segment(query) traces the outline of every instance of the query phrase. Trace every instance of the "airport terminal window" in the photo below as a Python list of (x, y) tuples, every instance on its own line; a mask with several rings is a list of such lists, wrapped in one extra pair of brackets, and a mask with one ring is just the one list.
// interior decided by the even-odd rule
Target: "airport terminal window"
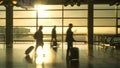
[(6, 23), (4, 22), (6, 22), (4, 18), (1, 18), (0, 21), (0, 26), (5, 27)]
[(55, 19), (39, 19), (39, 21), (38, 25), (42, 25), (41, 24), (44, 26), (54, 26), (54, 25), (58, 26), (62, 26), (62, 19), (57, 19), (59, 18)]
[(108, 4), (95, 4), (94, 7), (94, 9), (106, 9), (104, 10), (109, 9), (114, 9), (115, 7), (115, 5), (111, 6)]
[(87, 27), (87, 18), (83, 18), (77, 19), (78, 18), (74, 19), (64, 19), (64, 23), (65, 21), (64, 26), (68, 26), (68, 24), (72, 21), (74, 24), (74, 26), (80, 26), (78, 27), (82, 26)]
[(4, 22), (6, 22), (5, 17), (6, 17), (5, 13), (6, 15), (5, 8), (4, 6), (0, 6), (0, 42), (4, 42), (5, 40), (5, 27), (6, 23)]
[(35, 18), (36, 16), (36, 12), (34, 11), (27, 11), (23, 10), (25, 11), (14, 11), (13, 14), (14, 16), (12, 17), (17, 18)]
[[(17, 35), (17, 33), (22, 36), (24, 35), (25, 37), (25, 34), (29, 34), (28, 38), (33, 40), (32, 36), (31, 35), (35, 32), (36, 28), (36, 21), (38, 24), (38, 26), (42, 25), (44, 26), (43, 31), (47, 31), (43, 33), (45, 34), (45, 36), (51, 36), (51, 31), (54, 25), (58, 26), (57, 27), (57, 34), (59, 35), (58, 38), (60, 38), (61, 41), (62, 36), (62, 32), (65, 36), (66, 32), (66, 29), (69, 27), (67, 27), (69, 23), (73, 23), (75, 27), (73, 30), (74, 32), (75, 30), (75, 34), (79, 34), (79, 31), (77, 28), (80, 28), (82, 30), (86, 29), (84, 30), (86, 31), (87, 27), (79, 27), (82, 26), (87, 26), (87, 7), (88, 6), (84, 5), (80, 7), (77, 6), (74, 8), (70, 6), (66, 7), (63, 8), (66, 9), (62, 11), (62, 5), (58, 5), (59, 7), (60, 8), (53, 6), (55, 5), (51, 6), (49, 7), (51, 8), (45, 9), (44, 13), (38, 13), (38, 20), (36, 17), (36, 10), (32, 9), (24, 10), (23, 8), (23, 10), (19, 8), (15, 7), (14, 12), (14, 28), (15, 28), (19, 28), (19, 30), (19, 31), (17, 31), (14, 29), (14, 34)], [(22, 34), (22, 32), (20, 32), (19, 33), (20, 29), (21, 28), (25, 28), (25, 30), (28, 30), (28, 28), (30, 32), (25, 32), (24, 30)], [(15, 37), (14, 40), (22, 40), (22, 39)], [(21, 17), (21, 12), (24, 15), (22, 16)], [(62, 13), (64, 13), (63, 17), (62, 14)], [(83, 33), (87, 33), (88, 32), (83, 32)], [(27, 37), (23, 38), (26, 39), (27, 39)], [(80, 33), (82, 33), (82, 32), (81, 30)], [(71, 13), (73, 15), (70, 15)], [(68, 17), (73, 17), (71, 18)], [(70, 14), (68, 14), (69, 12)], [(49, 28), (49, 32), (48, 30)], [(48, 37), (50, 38), (52, 37)], [(44, 15), (45, 14), (47, 15)], [(65, 27), (62, 27), (63, 26)]]
[[(117, 26), (115, 24), (116, 20), (114, 19), (94, 19), (94, 26), (97, 26), (95, 27), (99, 26), (103, 27), (101, 26), (105, 26), (108, 27), (106, 26), (111, 27), (109, 26), (114, 27)], [(103, 25), (103, 23), (104, 23), (104, 24)]]
[(6, 15), (5, 10), (1, 10), (0, 13), (0, 18), (5, 18), (6, 17), (5, 13)]
[(94, 17), (109, 17), (107, 18), (111, 17), (115, 17), (115, 10), (94, 10)]
[[(116, 13), (115, 6), (103, 5), (94, 5), (94, 33), (98, 33), (98, 35), (101, 31), (101, 33), (106, 34), (116, 34), (115, 30), (116, 32)], [(100, 28), (106, 30), (102, 32), (102, 30), (100, 30)], [(110, 30), (111, 31), (107, 31), (107, 29)], [(99, 30), (100, 32), (97, 31)], [(109, 29), (109, 28), (110, 28), (111, 29)]]
[(102, 34), (100, 35), (105, 34), (115, 34), (115, 29), (117, 28), (113, 27), (94, 27), (94, 34)]
[(118, 32), (120, 35), (120, 28), (118, 28)]
[[(14, 34), (13, 32), (14, 36), (14, 40), (19, 40), (17, 41), (22, 40), (33, 40), (32, 34), (33, 35), (35, 33), (36, 29), (36, 25), (38, 22), (38, 26), (42, 25), (43, 27), (43, 33), (45, 34), (44, 36), (45, 38), (43, 39), (47, 40), (45, 39), (49, 37), (50, 39), (51, 37), (50, 38), (51, 34), (51, 31), (54, 25), (58, 26), (57, 29), (59, 32), (57, 32), (57, 34), (61, 34), (62, 33), (61, 30), (61, 22), (62, 22), (61, 18), (62, 20), (61, 16), (62, 18), (61, 13), (62, 13), (60, 9), (56, 8), (56, 10), (54, 6), (54, 10), (52, 6), (49, 7), (51, 8), (45, 9), (45, 11), (40, 11), (40, 13), (38, 9), (38, 13), (37, 13), (35, 9), (21, 10), (20, 8), (20, 10), (16, 8), (14, 10), (14, 30), (13, 28)], [(21, 16), (21, 12), (23, 15), (24, 16)], [(37, 16), (36, 14), (38, 14), (38, 17)], [(56, 13), (57, 15), (54, 14)], [(17, 31), (16, 29), (17, 27)], [(51, 23), (52, 22), (54, 23)]]
[(120, 19), (118, 19), (118, 25), (120, 25)]
[[(36, 10), (34, 8), (26, 9), (28, 10), (18, 7), (14, 7), (13, 16), (13, 28), (14, 40), (33, 40), (32, 36), (33, 34), (36, 30), (36, 25), (38, 22), (38, 26), (43, 24), (44, 28), (43, 30), (46, 31), (47, 29), (51, 29), (49, 31), (45, 32), (45, 37), (49, 36), (50, 39), (51, 30), (55, 24), (57, 26), (57, 30), (59, 30), (60, 31), (56, 33), (58, 34), (60, 39), (62, 38), (62, 34), (65, 35), (67, 30), (68, 26), (69, 23), (73, 23), (74, 27), (73, 30), (75, 34), (75, 37), (80, 37), (82, 35), (87, 34), (87, 23), (88, 5), (84, 5), (71, 7), (70, 5), (66, 7), (64, 7), (61, 5), (49, 5), (49, 8), (45, 9), (44, 14), (47, 14), (45, 15), (38, 13), (38, 18), (36, 18)], [(116, 29), (115, 25), (116, 23), (115, 6), (111, 6), (104, 4), (100, 5), (94, 5), (94, 32), (95, 34), (99, 34), (98, 30), (99, 31), (103, 31), (99, 29), (104, 29), (106, 30), (102, 33), (104, 34), (109, 33), (106, 31), (111, 29), (112, 30), (108, 32), (113, 32), (111, 33), (115, 34)], [(0, 27), (4, 27), (5, 29), (5, 21), (6, 15), (5, 11), (5, 7), (1, 6), (0, 7)], [(120, 17), (120, 13), (118, 13), (119, 18)], [(117, 7), (120, 8), (120, 6)], [(119, 12), (120, 10), (120, 9), (118, 10)], [(120, 20), (117, 21), (120, 22)], [(22, 38), (19, 37), (21, 36)], [(118, 24), (120, 24), (119, 22)], [(3, 33), (2, 31), (1, 33)], [(79, 29), (81, 30), (78, 30)], [(65, 39), (65, 36), (64, 37)]]
[[(57, 6), (51, 5), (50, 4), (50, 8), (46, 9), (44, 13), (47, 15), (44, 15), (40, 13), (37, 14), (39, 15), (37, 20), (36, 20), (36, 14), (36, 10), (32, 9), (30, 9), (26, 11), (24, 9), (24, 11), (20, 9), (20, 11), (17, 9), (15, 9), (14, 13), (15, 17), (14, 15), (14, 26), (19, 27), (27, 27), (25, 28), (30, 29), (30, 32), (27, 33), (32, 34), (35, 32), (36, 28), (36, 21), (37, 21), (38, 21), (38, 26), (41, 25), (45, 26), (44, 27), (44, 31), (49, 28), (50, 30), (46, 32), (43, 33), (47, 34), (45, 36), (49, 35), (50, 38), (51, 31), (53, 26), (55, 25), (57, 26), (57, 30), (58, 30), (60, 31), (56, 33), (58, 33), (60, 37), (58, 38), (61, 38), (61, 34), (65, 35), (66, 33), (66, 29), (67, 31), (68, 25), (69, 23), (73, 23), (74, 27), (73, 30), (76, 35), (81, 34), (87, 34), (87, 5), (81, 5), (79, 8), (78, 6), (70, 7), (72, 6), (62, 7), (62, 5), (56, 5), (60, 7), (59, 8), (55, 7)], [(111, 27), (111, 31), (108, 32), (114, 31), (111, 33), (115, 33), (115, 21), (116, 23), (115, 16), (115, 6), (103, 5), (95, 5), (94, 8), (94, 32), (95, 34), (99, 34), (99, 32), (98, 32), (101, 28), (106, 30), (102, 32), (103, 34), (108, 33), (107, 30), (108, 30), (110, 26)], [(24, 16), (19, 15), (15, 15), (18, 14), (19, 12), (26, 13)], [(64, 8), (64, 9), (62, 13), (62, 8)], [(24, 22), (25, 20), (26, 24), (25, 26)], [(105, 23), (105, 24), (102, 23), (106, 22)], [(16, 22), (19, 21), (18, 23)], [(63, 12), (63, 16), (62, 15)], [(56, 14), (58, 15), (55, 15)], [(30, 16), (31, 15), (33, 16)], [(29, 24), (30, 23), (32, 24)], [(65, 27), (62, 27), (63, 26)], [(107, 28), (104, 28), (105, 27)], [(79, 29), (81, 30), (78, 30)], [(64, 37), (65, 39), (65, 36)], [(32, 37), (31, 38), (32, 40)]]
[(57, 11), (44, 11), (43, 13), (39, 12), (41, 13), (38, 13), (39, 18), (59, 18), (60, 17), (61, 19), (62, 15), (62, 11), (55, 10)]
[(80, 11), (73, 10), (75, 11), (71, 10), (69, 11), (64, 11), (64, 17), (87, 17), (87, 9), (86, 11), (84, 10), (85, 11), (78, 10)]
[(13, 23), (14, 21), (13, 26), (36, 26), (36, 20), (34, 19), (13, 19)]

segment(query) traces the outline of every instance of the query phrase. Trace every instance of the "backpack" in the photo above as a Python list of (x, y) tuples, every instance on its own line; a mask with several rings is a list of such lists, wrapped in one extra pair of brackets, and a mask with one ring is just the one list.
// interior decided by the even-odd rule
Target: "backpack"
[(34, 39), (37, 39), (38, 36), (36, 35), (39, 33), (36, 32), (33, 36)]

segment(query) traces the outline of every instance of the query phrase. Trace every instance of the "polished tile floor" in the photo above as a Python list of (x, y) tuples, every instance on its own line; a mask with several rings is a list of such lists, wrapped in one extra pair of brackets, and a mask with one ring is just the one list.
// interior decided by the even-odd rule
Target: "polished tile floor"
[(103, 45), (93, 45), (93, 48), (89, 47), (89, 49), (87, 44), (79, 43), (74, 43), (74, 46), (79, 48), (79, 57), (78, 61), (70, 60), (66, 60), (66, 43), (57, 43), (59, 44), (57, 48), (51, 48), (49, 43), (48, 42), (44, 43), (44, 45), (43, 50), (40, 46), (36, 52), (36, 54), (34, 50), (28, 55), (26, 55), (24, 54), (26, 49), (30, 46), (34, 46), (36, 44), (33, 42), (29, 42), (31, 43), (17, 43), (13, 44), (13, 49), (7, 48), (6, 50), (5, 45), (6, 44), (0, 44), (0, 68), (120, 68), (120, 50), (113, 47), (111, 47), (107, 44)]

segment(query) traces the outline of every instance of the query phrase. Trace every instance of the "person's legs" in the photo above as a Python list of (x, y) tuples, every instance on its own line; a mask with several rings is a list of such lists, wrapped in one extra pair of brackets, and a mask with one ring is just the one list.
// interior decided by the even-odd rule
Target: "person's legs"
[(69, 52), (71, 47), (71, 43), (69, 42), (67, 42), (67, 56), (69, 56)]
[(73, 46), (73, 42), (70, 43), (70, 48), (74, 47)]
[(35, 51), (35, 53), (37, 49), (39, 44), (38, 43), (37, 39), (36, 42)]
[(70, 54), (70, 50), (73, 46), (73, 42), (67, 42), (67, 52), (66, 57), (67, 59), (70, 55), (68, 54)]
[(35, 58), (37, 55), (37, 49), (39, 45), (37, 40), (36, 40), (35, 51), (34, 49)]

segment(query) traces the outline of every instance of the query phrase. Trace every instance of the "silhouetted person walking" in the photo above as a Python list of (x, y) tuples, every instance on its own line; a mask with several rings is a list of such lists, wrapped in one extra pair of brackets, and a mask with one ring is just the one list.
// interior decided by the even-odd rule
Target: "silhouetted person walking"
[(52, 30), (52, 36), (51, 41), (53, 44), (52, 45), (56, 46), (57, 44), (57, 40), (56, 36), (57, 38), (56, 31), (56, 26), (54, 26)]
[(37, 46), (42, 46), (43, 48), (43, 35), (42, 28), (44, 27), (40, 26), (38, 31), (36, 33), (35, 31), (34, 37), (36, 40), (36, 46), (35, 50), (39, 47)]
[(73, 41), (75, 41), (73, 37), (73, 33), (72, 30), (73, 24), (69, 24), (69, 27), (67, 31), (66, 36), (67, 48), (67, 57), (70, 50), (70, 48), (74, 47), (73, 46)]

